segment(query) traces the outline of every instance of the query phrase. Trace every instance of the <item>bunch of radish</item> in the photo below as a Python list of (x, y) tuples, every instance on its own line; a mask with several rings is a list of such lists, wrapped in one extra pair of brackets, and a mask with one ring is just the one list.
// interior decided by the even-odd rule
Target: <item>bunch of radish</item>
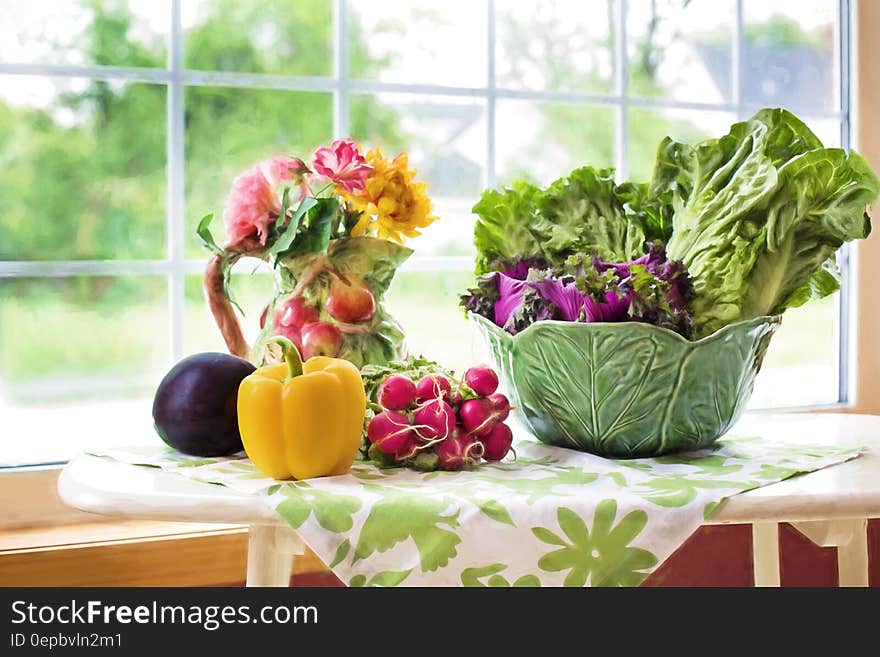
[(390, 374), (381, 381), (375, 393), (374, 414), (367, 427), (367, 438), (370, 444), (368, 456), (383, 463), (408, 465), (421, 470), (458, 470), (478, 464), (481, 460), (500, 461), (511, 451), (512, 432), (504, 421), (512, 408), (506, 396), (498, 392), (498, 377), (490, 367), (481, 365), (469, 368), (460, 382), (444, 373), (427, 373), (416, 379), (404, 373)]

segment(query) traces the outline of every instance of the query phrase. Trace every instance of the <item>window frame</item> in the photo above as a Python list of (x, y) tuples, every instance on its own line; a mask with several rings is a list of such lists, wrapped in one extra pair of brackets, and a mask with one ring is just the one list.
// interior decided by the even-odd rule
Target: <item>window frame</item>
[[(163, 275), (167, 277), (169, 316), (169, 352), (172, 362), (184, 357), (184, 287), (186, 275), (203, 273), (204, 261), (185, 257), (185, 89), (202, 86), (266, 90), (317, 91), (333, 94), (333, 134), (338, 137), (348, 135), (351, 94), (392, 93), (470, 98), (485, 102), (486, 130), (486, 164), (482, 181), (486, 187), (496, 184), (495, 117), (497, 101), (510, 99), (563, 102), (611, 107), (614, 111), (615, 165), (621, 178), (627, 175), (628, 113), (631, 108), (731, 111), (741, 120), (758, 108), (742, 102), (743, 0), (735, 0), (736, 13), (732, 41), (731, 102), (718, 104), (632, 96), (629, 90), (626, 17), (628, 0), (615, 0), (614, 67), (613, 93), (603, 95), (564, 91), (534, 91), (498, 87), (495, 74), (496, 0), (484, 0), (488, 26), (486, 84), (476, 87), (392, 83), (352, 78), (349, 69), (348, 33), (349, 0), (333, 0), (333, 75), (310, 77), (192, 70), (184, 67), (184, 34), (181, 18), (181, 0), (171, 0), (167, 68), (57, 65), (0, 62), (0, 74), (81, 78), (162, 84), (167, 87), (166, 112), (166, 253), (163, 259), (127, 260), (35, 261), (0, 261), (0, 279), (24, 277), (111, 276)], [(859, 19), (869, 11), (855, 0), (839, 0), (836, 43), (839, 50), (840, 106), (838, 112), (807, 112), (810, 118), (839, 120), (842, 147), (850, 148), (854, 109), (870, 117), (872, 109), (863, 102), (855, 108), (855, 84), (854, 53), (856, 28), (866, 29)], [(856, 340), (859, 351), (865, 347), (865, 330), (855, 334), (857, 328), (851, 321), (856, 309), (852, 307), (850, 249), (844, 248), (839, 259), (844, 279), (839, 301), (839, 388), (837, 401), (821, 408), (840, 409), (852, 407), (853, 400), (874, 400), (854, 388), (853, 381), (863, 388), (867, 380), (853, 368)], [(403, 271), (448, 271), (470, 268), (470, 258), (447, 256), (428, 257), (416, 255), (402, 267)], [(867, 259), (873, 265), (880, 257), (863, 250), (859, 263), (861, 284), (857, 298), (864, 300), (870, 279), (863, 278)], [(57, 468), (31, 469), (53, 487)], [(15, 479), (0, 472), (0, 497), (7, 494), (6, 486), (15, 486)], [(859, 76), (871, 75), (865, 68), (858, 69)], [(797, 410), (816, 407), (798, 405)], [(880, 392), (875, 404), (880, 408)]]
[[(880, 315), (875, 308), (880, 292), (880, 238), (875, 234), (852, 247), (851, 297), (855, 300), (850, 314), (849, 339), (854, 348), (850, 360), (852, 367), (849, 373), (853, 395), (845, 410), (858, 413), (880, 414), (880, 381), (877, 376), (880, 366), (880, 342), (876, 337), (880, 332)], [(880, 3), (868, 1), (852, 0), (851, 69), (852, 126), (853, 144), (874, 170), (880, 171), (880, 125), (869, 119), (880, 114), (880, 68), (876, 64), (876, 54), (870, 41), (880, 33)], [(873, 207), (873, 218), (877, 221), (880, 204), (879, 200)]]

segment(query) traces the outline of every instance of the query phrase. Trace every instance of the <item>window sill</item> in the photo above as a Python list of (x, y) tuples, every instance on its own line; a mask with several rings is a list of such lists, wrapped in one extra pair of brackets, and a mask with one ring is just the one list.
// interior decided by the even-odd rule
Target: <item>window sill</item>
[[(103, 521), (57, 526), (14, 529), (0, 532), (0, 581), (6, 586), (198, 586), (239, 585), (245, 581), (247, 554), (247, 529), (241, 526), (137, 521)], [(300, 575), (325, 572), (327, 567), (309, 550), (294, 559), (291, 575)]]
[(98, 544), (106, 544), (120, 541), (169, 539), (197, 534), (243, 531), (247, 528), (236, 525), (220, 525), (200, 523), (182, 523), (130, 520), (99, 519), (93, 521), (74, 524), (36, 526), (0, 531), (0, 554), (23, 550), (42, 550)]

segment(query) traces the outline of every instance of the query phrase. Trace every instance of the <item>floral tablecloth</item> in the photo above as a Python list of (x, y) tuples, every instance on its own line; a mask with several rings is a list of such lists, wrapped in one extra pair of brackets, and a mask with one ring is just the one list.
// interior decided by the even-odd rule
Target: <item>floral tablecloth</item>
[(342, 581), (352, 586), (585, 586), (637, 586), (685, 541), (727, 497), (801, 473), (819, 469), (857, 457), (859, 449), (780, 444), (763, 435), (728, 435), (710, 450), (649, 459), (613, 460), (524, 440), (516, 443), (516, 459), (482, 466), (471, 471), (422, 473), (400, 468), (380, 469), (369, 463), (357, 462), (348, 475), (283, 483), (263, 476), (245, 457), (199, 458), (182, 455), (163, 446), (93, 450), (94, 454), (133, 464), (158, 467), (191, 479), (219, 484), (260, 497), (286, 521)]

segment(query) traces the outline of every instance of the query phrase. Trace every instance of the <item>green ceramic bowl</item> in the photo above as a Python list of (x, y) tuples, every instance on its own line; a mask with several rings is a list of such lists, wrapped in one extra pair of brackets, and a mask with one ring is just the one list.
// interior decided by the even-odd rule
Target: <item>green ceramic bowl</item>
[(688, 341), (670, 330), (642, 323), (577, 323), (557, 321), (538, 322), (514, 336), (479, 315), (471, 315), (489, 348), (490, 356), (521, 418), (539, 440), (546, 443), (612, 457), (643, 457), (706, 447), (723, 435), (739, 418), (751, 394), (754, 382), (771, 337), (780, 323), (780, 317), (762, 317), (732, 324), (698, 341)]

